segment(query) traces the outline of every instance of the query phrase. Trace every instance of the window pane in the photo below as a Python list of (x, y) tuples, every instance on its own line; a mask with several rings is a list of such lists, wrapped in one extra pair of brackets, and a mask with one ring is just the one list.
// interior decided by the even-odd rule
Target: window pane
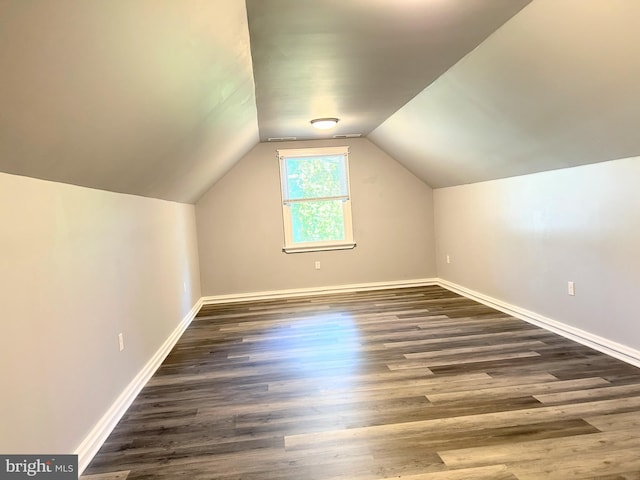
[(292, 223), (292, 234), (294, 243), (339, 240), (345, 240), (343, 212), (343, 200), (330, 200), (328, 201), (317, 201), (299, 202), (291, 204), (290, 208)]
[(298, 158), (289, 158), (285, 159), (286, 179), (286, 199), (295, 199), (342, 196), (347, 194), (345, 163), (343, 154), (330, 156)]

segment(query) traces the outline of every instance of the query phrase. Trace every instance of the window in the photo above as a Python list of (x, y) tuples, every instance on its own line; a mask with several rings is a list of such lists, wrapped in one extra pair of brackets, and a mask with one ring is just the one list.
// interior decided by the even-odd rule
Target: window
[(352, 228), (348, 165), (348, 147), (330, 147), (328, 148), (288, 149), (278, 150), (280, 169), (284, 233), (284, 251), (288, 253), (324, 250), (347, 249), (355, 247)]

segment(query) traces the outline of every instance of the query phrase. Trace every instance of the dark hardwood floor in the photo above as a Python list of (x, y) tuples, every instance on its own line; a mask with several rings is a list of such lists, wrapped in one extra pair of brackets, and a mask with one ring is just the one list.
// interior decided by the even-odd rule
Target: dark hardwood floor
[(260, 480), (265, 479), (306, 480), (316, 479), (371, 480), (387, 478), (449, 480), (640, 479), (640, 369), (636, 368), (436, 286), (205, 306), (95, 457), (83, 478), (99, 480), (176, 479)]

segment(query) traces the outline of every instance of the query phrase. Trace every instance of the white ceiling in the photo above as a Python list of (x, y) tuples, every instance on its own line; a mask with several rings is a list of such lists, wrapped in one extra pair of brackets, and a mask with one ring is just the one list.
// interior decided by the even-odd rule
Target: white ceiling
[(436, 79), (522, 8), (529, 0), (268, 0), (247, 0), (247, 5), (261, 141), (267, 141), (271, 137), (295, 137), (305, 139), (326, 137), (326, 133), (314, 129), (310, 124), (312, 118), (339, 117), (340, 123), (330, 134), (367, 134)]
[(440, 187), (640, 155), (640, 28), (640, 1), (628, 0), (495, 0), (246, 0), (196, 0), (111, 0), (102, 3), (83, 0), (0, 0), (0, 171), (108, 190), (193, 203), (261, 138), (282, 137), (317, 138), (307, 122), (314, 116), (336, 116), (342, 119), (337, 129), (322, 136), (361, 132), (433, 187)]
[(258, 141), (256, 108), (245, 4), (237, 0), (119, 0), (97, 1), (75, 0), (0, 0), (0, 171), (115, 191), (193, 203), (236, 161)]
[(433, 187), (444, 187), (640, 155), (640, 0), (535, 0), (474, 50), (375, 130), (369, 138)]

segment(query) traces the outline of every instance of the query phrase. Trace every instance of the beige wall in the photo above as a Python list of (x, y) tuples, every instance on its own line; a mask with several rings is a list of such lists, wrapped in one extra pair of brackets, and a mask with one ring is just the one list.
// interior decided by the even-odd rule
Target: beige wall
[[(252, 292), (422, 278), (435, 276), (432, 206), (432, 189), (366, 139), (351, 140), (272, 143), (259, 144), (248, 154), (199, 201), (196, 209), (203, 295), (211, 295)], [(311, 253), (286, 254), (282, 252), (283, 242), (281, 200), (278, 162), (275, 149), (349, 144), (351, 152), (349, 157), (354, 235), (357, 246), (354, 250)], [(321, 261), (321, 270), (314, 270), (315, 260)]]
[[(640, 157), (621, 160), (457, 187), (435, 190), (436, 253), (439, 277), (457, 284), (635, 349), (640, 349), (640, 304), (637, 299), (640, 282), (640, 194)], [(572, 297), (567, 294), (567, 281), (575, 281), (576, 295)], [(447, 253), (451, 259), (450, 265), (445, 262)]]
[[(0, 417), (0, 451), (6, 453), (72, 453), (128, 384), (147, 362), (200, 297), (194, 206), (78, 187), (0, 173), (0, 311), (1, 319), (0, 378), (2, 382)], [(124, 334), (125, 350), (119, 353), (117, 336), (120, 331)]]

